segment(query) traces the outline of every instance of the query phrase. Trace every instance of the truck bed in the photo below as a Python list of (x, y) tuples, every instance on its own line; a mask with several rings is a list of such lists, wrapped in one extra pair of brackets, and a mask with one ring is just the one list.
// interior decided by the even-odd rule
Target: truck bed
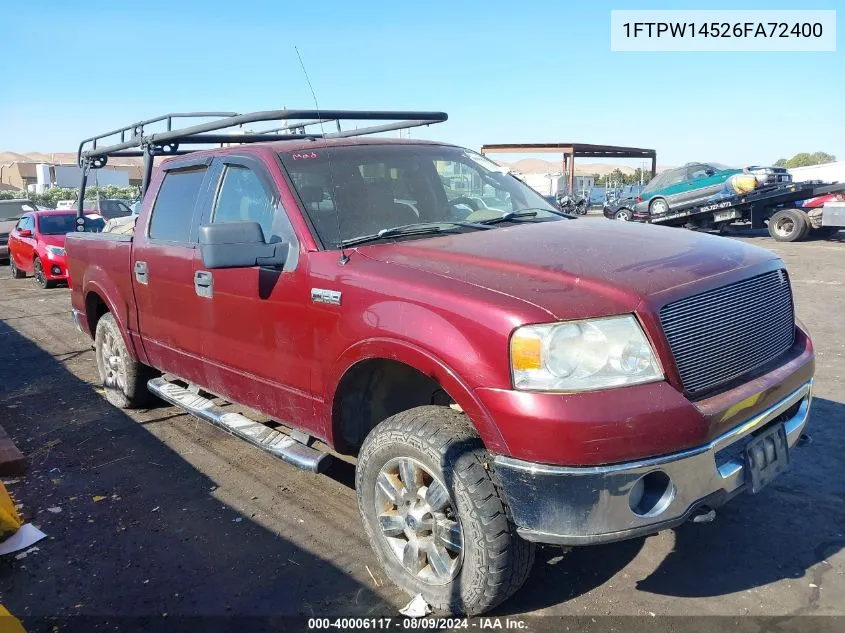
[[(136, 324), (134, 296), (132, 286), (131, 262), (133, 236), (107, 233), (97, 233), (81, 232), (67, 235), (65, 246), (71, 283), (71, 300), (73, 309), (86, 314), (85, 298), (83, 288), (100, 288), (102, 297), (109, 297), (113, 305), (108, 306), (118, 320), (130, 329), (135, 329)], [(82, 327), (86, 325), (83, 319)]]

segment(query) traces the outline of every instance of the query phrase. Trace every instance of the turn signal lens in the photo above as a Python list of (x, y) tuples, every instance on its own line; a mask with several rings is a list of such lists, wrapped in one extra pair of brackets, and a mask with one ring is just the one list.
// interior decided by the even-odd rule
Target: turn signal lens
[(542, 366), (542, 340), (537, 336), (530, 332), (518, 332), (511, 338), (511, 356), (513, 368), (522, 371), (539, 370)]

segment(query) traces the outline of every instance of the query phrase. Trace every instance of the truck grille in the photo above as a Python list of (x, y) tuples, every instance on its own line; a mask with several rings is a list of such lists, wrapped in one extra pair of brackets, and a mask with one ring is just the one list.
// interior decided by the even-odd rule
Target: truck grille
[(8, 234), (3, 233), (5, 234), (0, 234), (0, 245), (7, 245), (8, 243)]
[(794, 312), (790, 285), (786, 271), (781, 269), (699, 294), (664, 306), (660, 311), (660, 320), (674, 357), (684, 388), (691, 394), (698, 393), (731, 380), (765, 364), (781, 355), (792, 346), (794, 339)]

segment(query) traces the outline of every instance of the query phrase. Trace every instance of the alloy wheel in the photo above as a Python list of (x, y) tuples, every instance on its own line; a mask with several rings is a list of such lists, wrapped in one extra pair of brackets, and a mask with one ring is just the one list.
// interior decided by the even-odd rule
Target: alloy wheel
[(36, 259), (34, 265), (34, 274), (37, 284), (43, 288), (47, 288), (48, 281), (44, 272), (42, 263), (41, 263), (40, 259)]
[(454, 579), (460, 568), (463, 556), (463, 532), (447, 488), (432, 472), (417, 460), (405, 456), (388, 461), (382, 468), (377, 476), (375, 488), (375, 509), (379, 524), (381, 536), (405, 570), (422, 581), (434, 585), (443, 585)]
[(103, 382), (105, 387), (121, 391), (125, 391), (126, 381), (126, 369), (121, 355), (119, 351), (119, 346), (113, 333), (107, 331), (104, 336), (100, 351), (103, 370), (104, 371)]

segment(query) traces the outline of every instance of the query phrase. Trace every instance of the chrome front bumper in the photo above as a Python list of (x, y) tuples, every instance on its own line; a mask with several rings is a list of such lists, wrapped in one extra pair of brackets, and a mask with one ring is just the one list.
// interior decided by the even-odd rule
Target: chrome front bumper
[[(681, 524), (700, 508), (716, 508), (743, 490), (746, 484), (743, 439), (777, 420), (783, 423), (789, 448), (795, 447), (808, 418), (812, 396), (811, 380), (776, 404), (705, 445), (677, 453), (630, 463), (596, 467), (560, 467), (532, 463), (504, 456), (494, 458), (494, 467), (509, 503), (513, 519), (522, 538), (535, 542), (570, 545), (584, 545), (621, 540), (651, 533)], [(652, 490), (652, 482), (657, 482), (656, 496), (667, 476), (669, 481), (664, 492), (648, 512), (634, 512), (632, 506), (642, 509), (631, 496), (639, 498), (643, 489)]]

